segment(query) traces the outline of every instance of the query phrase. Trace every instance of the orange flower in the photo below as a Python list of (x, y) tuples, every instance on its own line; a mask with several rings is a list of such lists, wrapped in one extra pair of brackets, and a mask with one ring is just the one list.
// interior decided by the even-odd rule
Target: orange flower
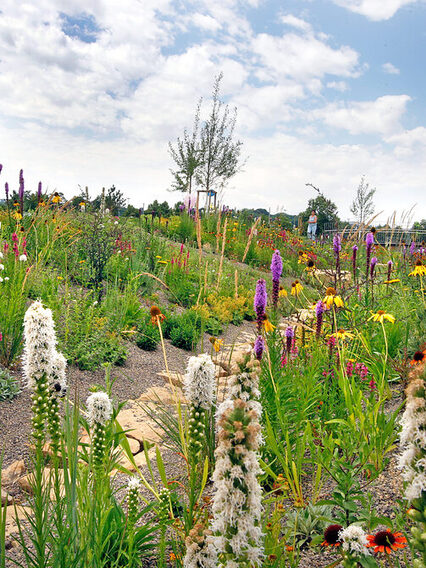
[(374, 547), (374, 553), (383, 552), (389, 554), (393, 551), (407, 547), (407, 539), (403, 536), (401, 532), (392, 533), (389, 529), (382, 531), (380, 531), (374, 535), (368, 535), (367, 538), (368, 542), (367, 547)]
[(336, 525), (331, 525), (325, 530), (324, 535), (324, 540), (321, 545), (324, 546), (339, 547), (342, 543), (339, 534), (343, 529), (342, 525), (334, 524)]
[(158, 326), (165, 318), (164, 314), (162, 314), (160, 309), (156, 306), (152, 306), (150, 310), (151, 317), (151, 321), (152, 325), (156, 325)]
[(426, 360), (426, 349), (422, 351), (419, 351), (421, 350), (415, 352), (413, 358), (410, 362), (410, 365), (418, 365), (424, 363)]

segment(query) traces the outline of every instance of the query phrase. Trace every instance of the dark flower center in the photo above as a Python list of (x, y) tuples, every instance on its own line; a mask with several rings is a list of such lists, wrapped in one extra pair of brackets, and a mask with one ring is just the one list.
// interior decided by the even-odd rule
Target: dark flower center
[(425, 354), (423, 352), (419, 351), (416, 351), (413, 357), (414, 361), (423, 361), (424, 357), (425, 359)]
[(395, 542), (395, 536), (389, 531), (380, 531), (375, 535), (374, 540), (375, 544), (378, 546), (386, 546), (393, 545)]
[(336, 288), (330, 287), (328, 288), (327, 288), (326, 292), (326, 296), (335, 296), (337, 293), (335, 289)]
[(339, 535), (340, 531), (344, 528), (340, 525), (335, 524), (337, 525), (331, 525), (325, 530), (324, 537), (326, 543), (331, 545), (340, 542)]
[(308, 267), (312, 267), (314, 266), (314, 262), (311, 260), (309, 260), (307, 264)]
[(422, 261), (419, 259), (418, 259), (415, 264), (417, 266), (422, 266)]

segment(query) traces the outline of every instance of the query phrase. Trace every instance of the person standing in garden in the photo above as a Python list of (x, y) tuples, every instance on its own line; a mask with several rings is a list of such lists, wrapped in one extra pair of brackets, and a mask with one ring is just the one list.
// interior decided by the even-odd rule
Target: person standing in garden
[(308, 220), (308, 224), (307, 233), (308, 238), (314, 241), (315, 241), (315, 237), (317, 228), (317, 216), (315, 210), (312, 210)]

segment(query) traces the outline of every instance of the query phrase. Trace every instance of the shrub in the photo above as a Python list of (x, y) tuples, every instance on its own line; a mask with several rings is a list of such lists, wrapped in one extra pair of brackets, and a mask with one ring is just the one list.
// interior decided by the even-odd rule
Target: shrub
[(138, 333), (136, 337), (136, 343), (138, 347), (147, 351), (154, 351), (160, 341), (160, 336), (158, 328), (150, 323), (144, 323), (146, 324), (141, 324)]
[(178, 324), (171, 329), (170, 336), (171, 341), (172, 345), (182, 349), (188, 350), (192, 350), (196, 347), (200, 334), (196, 327), (188, 321), (180, 320)]
[(71, 348), (69, 346), (66, 352), (68, 361), (75, 364), (80, 370), (93, 370), (99, 367), (103, 363), (109, 362), (118, 365), (123, 365), (127, 357), (127, 350), (116, 334), (109, 333), (105, 334), (99, 331), (93, 334), (85, 337)]
[(0, 401), (11, 400), (17, 396), (21, 391), (20, 385), (18, 381), (13, 377), (5, 370), (0, 370)]

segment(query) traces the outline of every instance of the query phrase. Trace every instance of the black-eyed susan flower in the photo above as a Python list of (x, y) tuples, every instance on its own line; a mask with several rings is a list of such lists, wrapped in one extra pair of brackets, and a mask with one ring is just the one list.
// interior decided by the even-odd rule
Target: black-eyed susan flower
[(287, 291), (283, 288), (284, 287), (280, 285), (279, 290), (278, 296), (281, 297), (287, 297), (288, 295)]
[(367, 320), (369, 321), (371, 320), (376, 322), (383, 323), (385, 319), (386, 320), (392, 323), (396, 322), (395, 321), (395, 317), (392, 315), (387, 313), (383, 310), (378, 310), (377, 312), (372, 314), (372, 316)]
[(58, 204), (61, 200), (61, 199), (60, 195), (56, 192), (55, 192), (52, 198), (52, 203)]
[(413, 365), (418, 365), (424, 363), (426, 360), (426, 349), (422, 351), (419, 351), (421, 350), (415, 352), (413, 356), (413, 358), (410, 362), (410, 365), (415, 366)]
[(409, 273), (409, 276), (425, 276), (426, 274), (426, 267), (419, 258), (415, 263), (415, 267), (412, 272)]
[(342, 542), (339, 535), (343, 528), (342, 526), (337, 524), (332, 525), (328, 526), (324, 533), (324, 541), (322, 542), (322, 546), (336, 547), (341, 546)]
[(397, 532), (393, 533), (388, 529), (386, 530), (380, 531), (374, 535), (367, 535), (367, 539), (368, 543), (366, 546), (370, 548), (374, 548), (374, 553), (383, 552), (389, 554), (393, 551), (407, 547), (407, 539), (403, 536), (401, 532)]
[(293, 282), (291, 286), (291, 295), (298, 297), (302, 291), (303, 289), (303, 287), (301, 283), (297, 280)]
[(355, 335), (351, 332), (347, 330), (342, 329), (338, 329), (336, 333), (331, 334), (331, 337), (335, 337), (335, 338), (344, 340), (347, 339), (352, 339), (354, 336)]
[(324, 303), (327, 307), (329, 310), (334, 304), (337, 308), (344, 307), (344, 303), (341, 297), (337, 295), (337, 291), (332, 287), (328, 287), (326, 291), (326, 295), (323, 301)]

